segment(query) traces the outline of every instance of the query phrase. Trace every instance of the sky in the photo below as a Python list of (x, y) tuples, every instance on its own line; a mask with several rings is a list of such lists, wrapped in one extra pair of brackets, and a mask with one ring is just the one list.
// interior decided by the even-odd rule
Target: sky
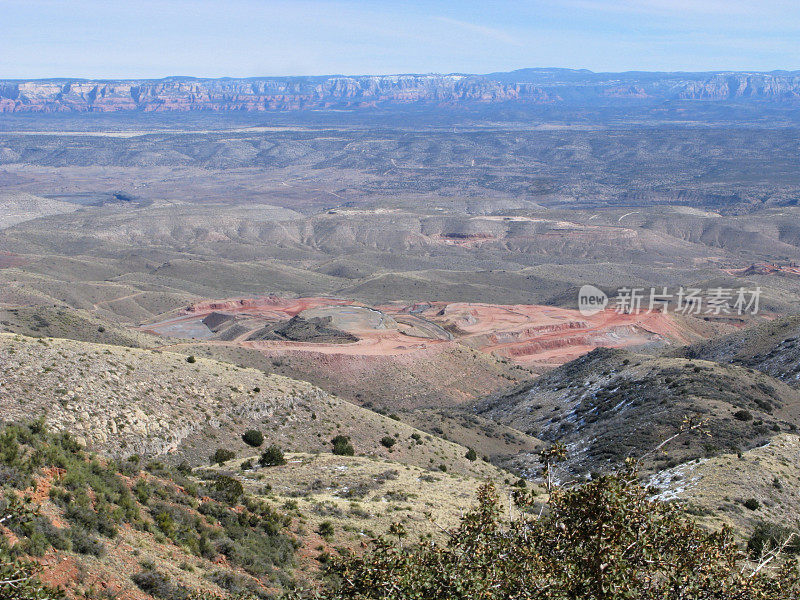
[(800, 69), (800, 0), (443, 0), (439, 1), (333, 0), (0, 0), (0, 79), (62, 77), (105, 78), (157, 78), (169, 76), (232, 77), (295, 75), (429, 73), (486, 73), (533, 67), (585, 68), (595, 71), (795, 70)]

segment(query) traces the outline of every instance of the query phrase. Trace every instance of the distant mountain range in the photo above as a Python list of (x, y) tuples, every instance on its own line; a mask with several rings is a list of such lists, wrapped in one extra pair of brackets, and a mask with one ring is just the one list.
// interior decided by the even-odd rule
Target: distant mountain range
[(610, 106), (633, 102), (656, 104), (671, 101), (800, 103), (800, 71), (750, 72), (662, 73), (651, 72), (597, 73), (585, 70), (551, 69), (525, 69), (510, 72), (481, 75), (453, 74), (421, 74), (370, 76), (273, 77), (204, 79), (188, 77), (172, 77), (156, 80), (90, 80), (82, 79), (0, 80), (0, 112), (103, 112), (126, 111), (164, 112), (173, 111), (262, 111), (372, 107), (417, 104), (443, 105), (464, 105), (504, 103)]

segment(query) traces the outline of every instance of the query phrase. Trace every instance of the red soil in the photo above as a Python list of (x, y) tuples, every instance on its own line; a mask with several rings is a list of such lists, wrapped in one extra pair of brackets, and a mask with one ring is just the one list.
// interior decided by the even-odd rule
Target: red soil
[(776, 275), (800, 277), (800, 266), (794, 263), (786, 264), (762, 263), (754, 263), (748, 267), (737, 269), (733, 268), (729, 269), (723, 269), (723, 271), (731, 275), (737, 276), (760, 275)]
[(32, 501), (36, 504), (40, 504), (50, 497), (49, 496), (53, 481), (60, 481), (65, 474), (65, 470), (59, 468), (54, 467), (43, 469), (41, 477), (37, 478), (35, 489), (31, 495)]
[(564, 363), (599, 346), (616, 347), (639, 345), (654, 341), (671, 342), (687, 342), (686, 335), (670, 315), (659, 313), (621, 314), (608, 310), (589, 317), (582, 316), (578, 311), (538, 305), (502, 305), (451, 303), (433, 303), (432, 307), (418, 314), (439, 323), (451, 331), (456, 331), (459, 342), (486, 352), (492, 352), (523, 364), (542, 364), (555, 365)]
[[(376, 329), (367, 323), (354, 323), (349, 330), (359, 338), (358, 342), (342, 344), (284, 341), (243, 341), (248, 335), (242, 336), (233, 342), (208, 340), (203, 343), (249, 347), (271, 354), (278, 352), (304, 352), (318, 355), (373, 356), (395, 356), (422, 353), (431, 349), (463, 344), (484, 352), (497, 354), (524, 365), (555, 366), (573, 359), (599, 346), (612, 347), (636, 346), (648, 343), (691, 342), (688, 332), (669, 314), (654, 313), (621, 314), (609, 310), (587, 317), (574, 310), (538, 305), (494, 305), (490, 304), (433, 302), (429, 303), (383, 305), (374, 308), (385, 315), (407, 320), (413, 318), (443, 333), (450, 332), (452, 339), (437, 339), (415, 336), (409, 327)], [(286, 298), (268, 297), (199, 302), (192, 305), (172, 319), (147, 328), (157, 333), (161, 326), (179, 323), (197, 323), (213, 311), (265, 322), (288, 319), (310, 308), (358, 305), (354, 301), (329, 298)]]

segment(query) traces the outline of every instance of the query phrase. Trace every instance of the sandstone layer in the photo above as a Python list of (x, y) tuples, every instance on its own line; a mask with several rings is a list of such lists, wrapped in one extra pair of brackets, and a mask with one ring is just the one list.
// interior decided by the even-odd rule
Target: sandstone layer
[(157, 80), (113, 80), (54, 79), (44, 80), (0, 80), (0, 112), (93, 112), (138, 111), (152, 112), (208, 110), (217, 111), (261, 111), (366, 107), (428, 103), (450, 106), (474, 103), (485, 104), (514, 101), (539, 104), (568, 103), (576, 102), (601, 105), (623, 101), (651, 101), (686, 100), (719, 101), (742, 100), (783, 101), (800, 99), (800, 74), (795, 72), (747, 73), (738, 72), (680, 73), (598, 73), (553, 69), (527, 69), (518, 71), (485, 75), (445, 74), (369, 76), (276, 77), (204, 79), (185, 77), (173, 77)]

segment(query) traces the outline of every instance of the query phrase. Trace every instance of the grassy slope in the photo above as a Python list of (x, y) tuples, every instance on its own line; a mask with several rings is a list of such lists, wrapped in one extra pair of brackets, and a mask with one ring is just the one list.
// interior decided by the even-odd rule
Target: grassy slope
[(732, 334), (671, 351), (671, 355), (708, 360), (738, 365), (762, 371), (795, 387), (800, 386), (800, 316), (789, 316), (754, 326)]
[[(239, 438), (247, 428), (262, 429), (269, 443), (276, 443), (291, 451), (330, 451), (330, 439), (339, 434), (351, 436), (357, 453), (386, 458), (391, 454), (378, 440), (387, 435), (406, 439), (419, 430), (332, 396), (309, 384), (200, 357), (191, 365), (185, 355), (57, 339), (33, 339), (18, 335), (0, 334), (0, 357), (5, 367), (0, 375), (0, 402), (5, 420), (26, 420), (43, 416), (53, 428), (68, 430), (82, 437), (90, 447), (112, 455), (167, 455), (171, 462), (186, 460), (196, 465), (205, 462), (216, 447), (224, 447), (240, 453), (248, 447)], [(390, 455), (393, 460), (428, 468), (444, 463), (451, 471), (483, 477), (493, 471), (489, 465), (464, 460), (465, 447), (434, 437), (427, 443), (409, 448), (400, 447)]]
[[(800, 447), (800, 438), (793, 434), (782, 434), (772, 438), (768, 444), (745, 452), (740, 455), (728, 453), (702, 460), (683, 464), (661, 472), (651, 478), (651, 483), (662, 489), (661, 498), (684, 502), (709, 525), (717, 527), (723, 522), (731, 525), (741, 532), (749, 533), (758, 521), (766, 521), (792, 527), (800, 517), (798, 494), (800, 487), (800, 471), (797, 460)], [(744, 502), (749, 499), (756, 499), (759, 504), (755, 510), (745, 507)]]
[[(224, 595), (236, 588), (248, 591), (263, 599), (285, 587), (296, 565), (297, 523), (271, 505), (219, 490), (216, 481), (199, 479), (152, 462), (145, 468), (134, 462), (115, 463), (88, 454), (71, 440), (22, 427), (0, 428), (0, 466), (6, 475), (1, 485), (5, 494), (28, 495), (39, 515), (29, 519), (12, 520), (0, 529), (0, 544), (10, 544), (42, 564), (41, 579), (51, 586), (63, 588), (71, 599), (127, 598), (131, 600), (180, 597), (180, 590), (199, 590)], [(157, 583), (165, 575), (170, 583)]]
[[(134, 600), (150, 599), (155, 592), (143, 590), (131, 577), (145, 572), (159, 586), (157, 573), (169, 576), (172, 586), (223, 593), (244, 588), (265, 593), (276, 591), (292, 577), (302, 580), (313, 578), (321, 566), (317, 559), (339, 547), (355, 547), (369, 535), (385, 533), (392, 522), (403, 522), (414, 537), (438, 534), (472, 503), (477, 486), (486, 479), (509, 485), (513, 476), (483, 461), (466, 460), (466, 448), (329, 395), (307, 383), (201, 358), (190, 364), (185, 355), (63, 339), (35, 338), (0, 333), (0, 404), (4, 421), (27, 421), (42, 416), (52, 429), (74, 432), (77, 440), (103, 455), (123, 458), (125, 476), (108, 475), (95, 491), (92, 483), (87, 508), (101, 514), (105, 486), (113, 479), (132, 489), (138, 480), (146, 481), (150, 493), (136, 504), (143, 521), (120, 517), (113, 535), (91, 531), (92, 551), (67, 542), (52, 528), (83, 527), (95, 517), (66, 514), (69, 499), (59, 504), (62, 489), (80, 489), (86, 468), (69, 463), (66, 472), (33, 466), (30, 483), (14, 475), (7, 483), (33, 495), (44, 516), (40, 528), (52, 537), (58, 549), (49, 548), (40, 537), (0, 529), (0, 537), (19, 542), (27, 553), (44, 556), (46, 582), (65, 586), (72, 597), (82, 597), (102, 588)], [(256, 574), (230, 558), (222, 560), (198, 551), (195, 539), (181, 527), (162, 529), (159, 520), (165, 511), (181, 522), (203, 521), (202, 527), (217, 527), (217, 519), (199, 516), (197, 492), (186, 491), (200, 485), (200, 496), (215, 496), (214, 479), (224, 473), (241, 481), (249, 493), (290, 516), (285, 535), (297, 540), (298, 552), (290, 561)], [(222, 466), (201, 468), (193, 477), (156, 464), (143, 475), (125, 457), (151, 454), (169, 462), (208, 463), (208, 455), (217, 447), (227, 447), (239, 455)], [(242, 443), (240, 434), (250, 426), (263, 430), (267, 444), (276, 443), (289, 450), (287, 466), (243, 470), (243, 460), (258, 458), (258, 451)], [(331, 455), (329, 439), (338, 434), (351, 436), (357, 456), (343, 457)], [(333, 524), (332, 536), (320, 536), (320, 525), (327, 520)], [(379, 440), (387, 435), (396, 441), (390, 450)], [(113, 511), (118, 500), (109, 500)]]
[[(693, 458), (716, 454), (727, 449), (747, 449), (763, 443), (781, 431), (793, 431), (800, 422), (800, 394), (785, 384), (761, 373), (733, 366), (675, 358), (651, 357), (618, 350), (596, 350), (551, 372), (513, 394), (487, 399), (477, 404), (479, 414), (550, 441), (562, 441), (568, 444), (570, 468), (583, 472), (619, 464), (626, 456), (640, 456), (677, 431), (686, 416), (706, 420), (712, 438), (696, 435), (671, 446), (667, 455), (655, 455), (650, 466), (661, 467)], [(744, 420), (734, 417), (742, 409), (750, 414)]]
[(518, 455), (529, 455), (538, 451), (544, 446), (544, 442), (533, 436), (521, 431), (474, 414), (467, 408), (454, 407), (447, 409), (427, 409), (403, 410), (398, 413), (401, 420), (413, 426), (474, 449), (482, 455), (487, 457), (495, 464), (501, 465), (506, 468), (513, 468)]
[(86, 311), (64, 307), (46, 306), (42, 305), (0, 309), (0, 331), (34, 337), (45, 337), (62, 338), (128, 347), (150, 348), (162, 344), (163, 340), (157, 337), (121, 327), (108, 322)]
[(392, 356), (352, 356), (288, 351), (281, 349), (258, 351), (250, 349), (199, 343), (177, 346), (176, 351), (204, 356), (308, 381), (347, 400), (393, 411), (405, 407), (453, 405), (504, 389), (531, 378), (531, 371), (507, 361), (466, 347), (431, 348), (411, 354)]
[[(485, 470), (483, 479), (450, 472), (432, 471), (415, 466), (400, 464), (392, 459), (358, 456), (352, 457), (329, 454), (290, 453), (286, 455), (287, 465), (240, 471), (238, 459), (212, 469), (216, 472), (232, 472), (242, 479), (248, 492), (281, 506), (302, 523), (307, 545), (311, 550), (317, 545), (355, 547), (372, 535), (386, 533), (392, 523), (402, 523), (413, 538), (429, 536), (440, 537), (443, 529), (455, 525), (461, 512), (473, 504), (479, 486), (488, 479), (496, 482), (503, 491), (516, 479), (505, 472), (490, 468)], [(322, 538), (319, 534), (320, 524), (329, 520), (334, 526), (333, 536)], [(395, 447), (396, 452), (415, 444), (414, 440), (400, 439)], [(431, 443), (431, 436), (423, 436), (422, 445)]]

